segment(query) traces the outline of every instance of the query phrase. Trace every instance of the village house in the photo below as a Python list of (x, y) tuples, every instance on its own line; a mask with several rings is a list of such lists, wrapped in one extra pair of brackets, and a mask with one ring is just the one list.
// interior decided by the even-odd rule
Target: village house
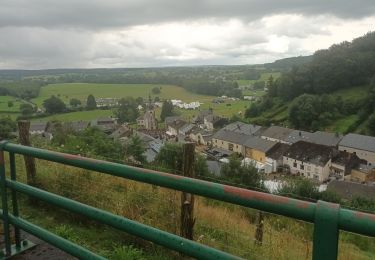
[(213, 147), (216, 147), (227, 151), (236, 152), (239, 154), (243, 155), (245, 150), (243, 145), (249, 138), (255, 136), (261, 128), (260, 126), (250, 124), (246, 124), (241, 122), (235, 122), (228, 125), (216, 132), (212, 138), (212, 143)]
[(202, 145), (207, 146), (211, 145), (212, 135), (213, 137), (213, 132), (211, 131), (203, 130), (205, 129), (194, 128), (192, 132), (191, 132), (189, 136), (190, 140), (194, 142), (199, 145)]
[(291, 145), (288, 151), (284, 154), (283, 159), (283, 164), (288, 166), (290, 170), (291, 174), (299, 175), (316, 180), (322, 182), (328, 179), (330, 172), (331, 161), (332, 153), (332, 148), (322, 145), (315, 144), (303, 141), (299, 141)]
[(209, 115), (213, 115), (213, 110), (211, 109), (207, 109), (209, 110), (203, 110), (198, 112), (198, 114), (193, 117), (192, 122), (193, 123), (199, 125), (205, 124), (204, 123), (204, 118)]
[(178, 129), (178, 134), (182, 136), (186, 136), (190, 134), (196, 126), (195, 125), (190, 123), (187, 123), (185, 124), (181, 127)]
[(342, 180), (350, 178), (350, 175), (353, 168), (357, 167), (360, 163), (361, 160), (354, 154), (342, 151), (336, 151), (331, 160), (330, 172), (330, 176), (334, 177), (339, 180)]
[(283, 157), (285, 153), (289, 150), (290, 146), (290, 145), (284, 143), (278, 142), (278, 143), (274, 145), (271, 149), (266, 152), (266, 173), (278, 172), (282, 172), (284, 171), (283, 164)]
[(375, 137), (368, 136), (356, 134), (346, 134), (342, 139), (338, 145), (340, 151), (346, 151), (350, 153), (354, 153), (361, 159), (366, 160), (368, 165), (375, 165)]
[(158, 124), (155, 115), (155, 111), (153, 110), (147, 110), (142, 116), (138, 117), (136, 121), (138, 126), (144, 128), (148, 130), (153, 130), (157, 129)]
[(221, 128), (222, 127), (226, 124), (228, 123), (228, 119), (224, 118), (221, 117), (213, 114), (210, 114), (204, 117), (204, 128), (210, 131), (212, 131), (215, 129)]
[(173, 120), (168, 119), (167, 121), (166, 119), (167, 130), (166, 134), (170, 136), (177, 136), (179, 135), (179, 131), (181, 127), (185, 126), (188, 123), (180, 118), (177, 118)]
[(243, 143), (244, 149), (245, 158), (249, 159), (251, 159), (246, 161), (253, 163), (257, 169), (261, 170), (267, 173), (271, 172), (271, 167), (266, 167), (266, 153), (276, 144), (278, 143), (270, 141), (269, 141), (256, 136), (252, 136), (250, 137)]
[(117, 123), (115, 119), (110, 117), (102, 117), (95, 120), (91, 121), (90, 126), (95, 127), (106, 133), (110, 133), (114, 131), (116, 129), (117, 125)]
[(123, 125), (121, 126), (109, 135), (109, 137), (115, 140), (120, 140), (124, 138), (127, 138), (133, 134), (133, 130), (126, 125)]
[(366, 164), (359, 164), (357, 167), (352, 169), (351, 172), (350, 177), (350, 181), (358, 182), (363, 183), (375, 182), (375, 166), (370, 166)]

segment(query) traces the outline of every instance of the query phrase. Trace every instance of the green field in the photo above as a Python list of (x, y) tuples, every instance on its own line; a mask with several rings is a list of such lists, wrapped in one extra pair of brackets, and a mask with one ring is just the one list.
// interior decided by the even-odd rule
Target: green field
[[(218, 104), (211, 102), (216, 97), (191, 93), (180, 87), (169, 85), (141, 84), (103, 84), (68, 83), (64, 84), (52, 84), (41, 88), (40, 96), (32, 101), (41, 107), (43, 101), (52, 95), (59, 96), (64, 102), (69, 103), (70, 98), (76, 98), (85, 103), (88, 94), (93, 94), (96, 98), (103, 97), (122, 97), (131, 96), (135, 98), (140, 96), (147, 100), (150, 93), (152, 97), (157, 96), (162, 99), (180, 99), (185, 102), (198, 101), (202, 103), (200, 110), (212, 108), (216, 114), (229, 118), (234, 114), (243, 114), (251, 101), (228, 101)], [(43, 118), (34, 119), (33, 121), (47, 121), (55, 119), (63, 121), (86, 120), (92, 120), (101, 116), (108, 116), (113, 115), (112, 110), (95, 110), (93, 111), (81, 111), (55, 115)], [(188, 120), (197, 114), (199, 110), (188, 110), (175, 108), (175, 112)], [(155, 86), (161, 86), (161, 93), (157, 95), (153, 95), (151, 91)], [(255, 91), (254, 95), (260, 96), (265, 93), (262, 91)], [(160, 107), (156, 112), (158, 118), (160, 115)]]
[[(135, 98), (140, 97), (147, 99), (150, 94), (153, 99), (156, 96), (162, 99), (180, 99), (186, 102), (196, 101), (205, 102), (210, 102), (214, 98), (211, 96), (207, 96), (195, 94), (187, 91), (181, 87), (169, 85), (147, 84), (102, 84), (80, 83), (65, 83), (61, 84), (51, 84), (41, 88), (40, 95), (36, 98), (31, 100), (39, 106), (41, 106), (44, 100), (53, 95), (57, 96), (65, 102), (68, 103), (71, 98), (77, 98), (84, 104), (86, 101), (88, 95), (91, 94), (95, 96), (95, 98), (120, 98), (128, 96), (131, 96)], [(156, 95), (152, 94), (152, 88), (161, 86), (161, 93)]]
[(67, 113), (62, 114), (58, 114), (42, 118), (36, 118), (31, 120), (34, 122), (45, 122), (53, 120), (64, 121), (77, 121), (81, 120), (88, 121), (93, 120), (99, 117), (112, 116), (113, 112), (110, 110), (93, 110), (89, 111), (83, 111)]
[(346, 100), (357, 101), (364, 98), (369, 93), (370, 87), (366, 85), (367, 86), (361, 86), (353, 87), (336, 91), (332, 94), (336, 96), (341, 96), (343, 100)]
[(279, 72), (265, 72), (263, 73), (262, 73), (259, 79), (255, 80), (237, 80), (237, 84), (238, 83), (240, 87), (246, 87), (251, 86), (254, 82), (261, 81), (267, 81), (271, 75), (273, 76), (274, 80), (280, 77), (281, 73)]
[(358, 115), (354, 114), (340, 119), (332, 123), (332, 126), (327, 129), (331, 131), (331, 132), (346, 133), (347, 129), (358, 120)]
[[(0, 112), (5, 112), (5, 113), (9, 112), (11, 113), (15, 113), (20, 111), (19, 108), (22, 103), (24, 103), (24, 101), (18, 98), (17, 98), (10, 96), (0, 96)], [(9, 101), (13, 102), (13, 106), (9, 107), (8, 106), (8, 102), (11, 102)]]

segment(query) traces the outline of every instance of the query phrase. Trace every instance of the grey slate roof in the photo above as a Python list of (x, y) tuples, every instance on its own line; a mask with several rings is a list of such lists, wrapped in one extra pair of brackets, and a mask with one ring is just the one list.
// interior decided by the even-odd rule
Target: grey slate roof
[(180, 118), (178, 119), (176, 119), (167, 123), (167, 126), (169, 126), (173, 128), (174, 129), (178, 130), (182, 128), (187, 122), (183, 120)]
[(261, 129), (261, 126), (250, 124), (246, 124), (238, 121), (228, 125), (223, 128), (225, 130), (243, 134), (248, 135), (254, 135), (257, 131)]
[(280, 140), (284, 140), (295, 130), (291, 129), (278, 126), (271, 126), (262, 133), (262, 136), (276, 139)]
[(346, 134), (338, 145), (342, 146), (363, 150), (373, 152), (375, 152), (375, 137), (368, 136), (356, 134)]
[(194, 124), (193, 124), (188, 123), (184, 125), (178, 130), (182, 133), (185, 134), (189, 133), (192, 129), (196, 127)]
[(298, 142), (298, 141), (302, 141), (311, 142), (312, 133), (300, 130), (294, 130), (286, 137), (285, 141), (292, 144)]
[(241, 144), (241, 145), (244, 144), (249, 137), (249, 135), (244, 134), (226, 130), (225, 129), (221, 129), (211, 138), (216, 139), (227, 141), (232, 143)]
[(294, 130), (287, 136), (288, 137), (284, 140), (292, 144), (299, 141), (304, 141), (316, 144), (324, 145), (329, 146), (335, 146), (339, 143), (342, 138), (342, 135), (338, 135), (334, 133), (325, 132), (319, 131), (313, 133), (299, 130)]
[(270, 149), (266, 154), (266, 156), (275, 160), (277, 160), (283, 157), (284, 153), (285, 155), (288, 150), (289, 150), (290, 146), (290, 145), (282, 143), (278, 143)]
[(230, 124), (223, 128), (218, 131), (212, 138), (226, 141), (234, 143), (243, 145), (249, 138), (250, 137), (255, 136), (256, 132), (261, 129), (261, 127), (256, 125), (242, 123), (240, 122), (236, 122), (231, 124)]
[(339, 134), (326, 132), (318, 131), (316, 132), (314, 132), (311, 136), (310, 142), (317, 144), (319, 144), (329, 146), (337, 146), (340, 141), (343, 137), (343, 136)]
[(267, 152), (269, 150), (275, 145), (278, 143), (276, 142), (270, 141), (263, 139), (259, 137), (251, 137), (247, 139), (244, 144), (245, 147), (255, 149), (263, 152)]
[(45, 131), (47, 126), (47, 123), (45, 122), (31, 122), (30, 124), (30, 128), (29, 130), (30, 132), (39, 131)]
[(285, 154), (284, 156), (304, 162), (308, 162), (316, 165), (325, 166), (326, 164), (330, 159), (332, 155), (332, 148), (322, 145), (307, 142), (303, 141), (299, 141), (291, 145), (289, 149)]
[(342, 197), (346, 199), (351, 199), (359, 196), (371, 199), (375, 199), (375, 186), (365, 185), (357, 183), (351, 182), (333, 180), (327, 185), (327, 190), (335, 192)]

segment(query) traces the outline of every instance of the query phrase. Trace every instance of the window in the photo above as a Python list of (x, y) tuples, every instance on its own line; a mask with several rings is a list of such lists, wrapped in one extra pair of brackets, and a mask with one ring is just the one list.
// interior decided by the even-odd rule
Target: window
[(295, 161), (293, 164), (293, 167), (297, 168), (297, 163)]
[(215, 143), (217, 143), (217, 140), (215, 138)]
[(228, 147), (229, 151), (233, 151), (233, 149), (234, 145), (230, 143), (229, 142)]
[(301, 170), (304, 170), (304, 165), (301, 164), (300, 167)]

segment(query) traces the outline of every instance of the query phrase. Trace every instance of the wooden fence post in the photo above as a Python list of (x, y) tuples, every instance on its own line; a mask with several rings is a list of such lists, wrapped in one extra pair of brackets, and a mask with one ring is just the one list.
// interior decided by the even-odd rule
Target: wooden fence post
[(262, 211), (258, 211), (257, 214), (256, 226), (255, 239), (255, 243), (259, 245), (261, 245), (263, 240), (263, 222), (264, 218), (263, 213)]
[[(35, 186), (36, 182), (35, 177), (36, 177), (36, 173), (35, 158), (27, 156), (24, 156), (25, 167), (26, 167), (27, 184)], [(30, 121), (23, 120), (18, 121), (19, 139), (21, 144), (26, 146), (30, 146), (31, 145), (30, 140), (30, 136), (29, 132), (30, 126)]]
[[(193, 240), (193, 228), (195, 223), (194, 212), (194, 195), (186, 192), (182, 192), (181, 197), (181, 219), (180, 228), (181, 236), (191, 240)], [(185, 143), (183, 146), (183, 166), (182, 164), (183, 171), (183, 175), (187, 177), (194, 178), (195, 176), (194, 168), (195, 160), (195, 143)]]

